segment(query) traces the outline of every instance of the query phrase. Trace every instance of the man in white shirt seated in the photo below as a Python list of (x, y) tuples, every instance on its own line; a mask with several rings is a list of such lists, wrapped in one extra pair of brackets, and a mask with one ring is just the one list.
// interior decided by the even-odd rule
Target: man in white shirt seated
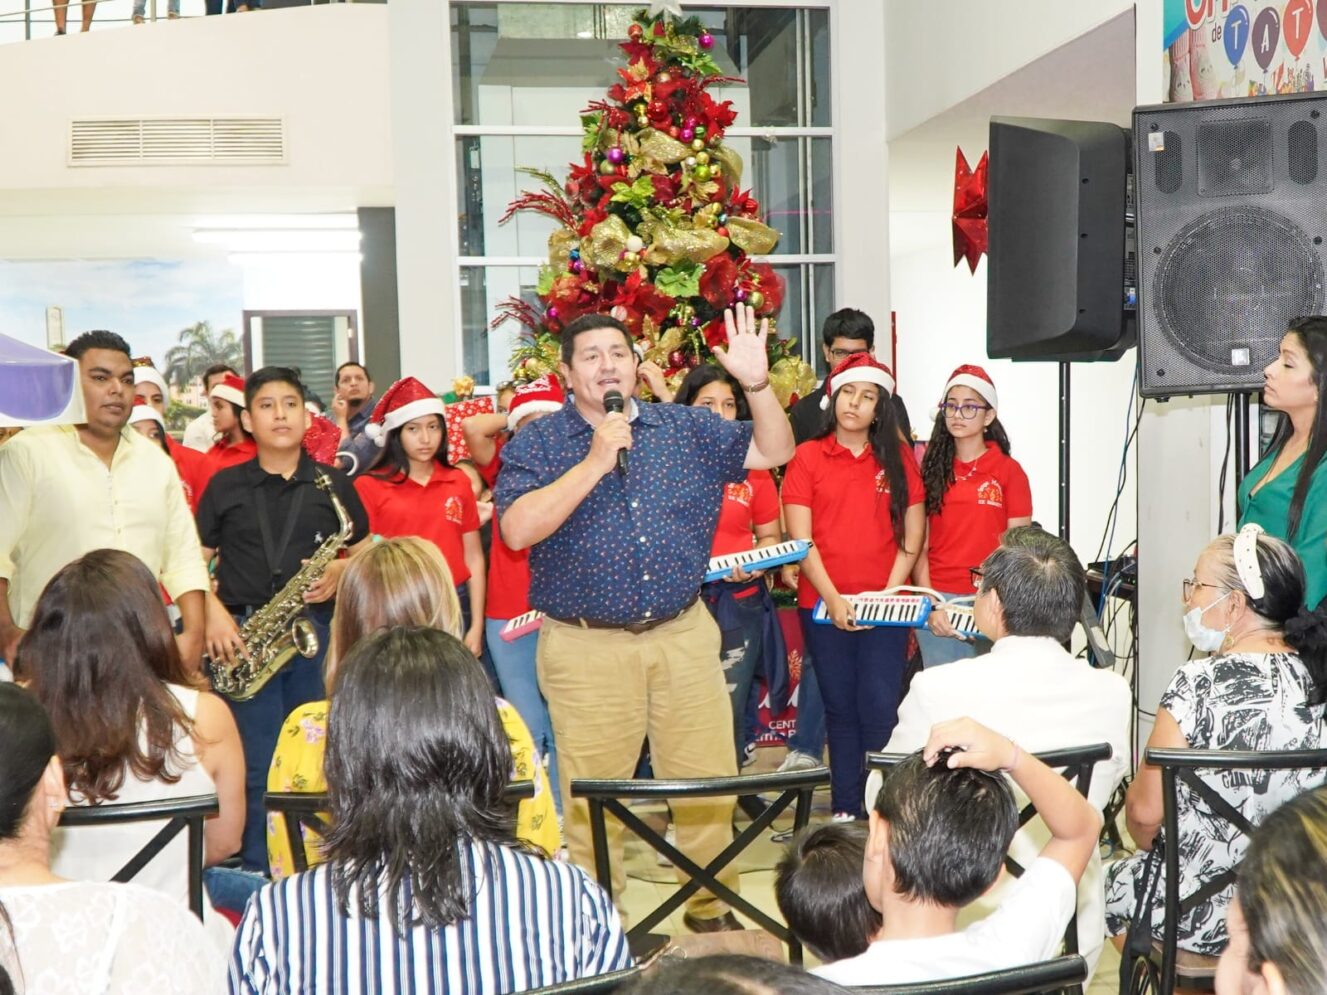
[[(937, 724), (920, 754), (913, 754), (890, 771), (871, 811), (863, 877), (869, 901), (882, 914), (883, 926), (865, 953), (816, 968), (813, 972), (842, 986), (897, 984), (958, 977), (1038, 962), (1055, 956), (1075, 904), (1077, 884), (1096, 845), (1102, 817), (1066, 780), (1008, 739), (968, 718)], [(959, 931), (958, 912), (989, 888), (1000, 874), (1005, 852), (1018, 826), (1017, 806), (1005, 772), (1044, 814), (1052, 837), (991, 915)]]
[[(977, 627), (994, 645), (990, 654), (927, 670), (917, 675), (899, 709), (898, 723), (884, 751), (909, 753), (922, 747), (935, 723), (966, 714), (1012, 738), (1031, 753), (1103, 743), (1112, 745), (1112, 759), (1095, 764), (1089, 799), (1100, 813), (1128, 770), (1131, 693), (1128, 683), (1115, 672), (1097, 669), (1063, 649), (1077, 621), (1085, 587), (1085, 573), (1076, 555), (1066, 542), (1034, 526), (1010, 529), (976, 573), (981, 577), (974, 610)], [(1079, 951), (1094, 968), (1105, 934), (1103, 878), (1099, 853), (1094, 851), (1079, 889), (1078, 914)], [(1019, 831), (1009, 854), (1025, 868), (1049, 838), (1040, 817)], [(1009, 878), (965, 913), (965, 919), (981, 916), (997, 905)], [(881, 780), (876, 773), (867, 784), (867, 808), (871, 808)]]

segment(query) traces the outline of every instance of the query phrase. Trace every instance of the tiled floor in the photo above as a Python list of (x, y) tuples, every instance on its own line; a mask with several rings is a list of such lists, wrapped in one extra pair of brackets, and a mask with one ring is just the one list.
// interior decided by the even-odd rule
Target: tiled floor
[[(628, 882), (622, 903), (629, 922), (637, 922), (669, 896), (676, 889), (676, 877), (672, 868), (659, 866), (653, 851), (628, 834), (625, 854)], [(741, 892), (759, 908), (780, 920), (774, 896), (774, 869), (783, 847), (772, 842), (769, 834), (765, 834), (740, 857)], [(1119, 954), (1107, 942), (1087, 995), (1117, 995)], [(654, 931), (676, 936), (686, 933), (679, 910)], [(781, 758), (782, 751), (763, 750), (757, 764), (757, 770), (770, 770)], [(818, 794), (816, 820), (828, 817), (827, 797), (822, 800)], [(643, 813), (654, 811), (661, 822), (663, 809), (661, 805), (636, 810)], [(775, 824), (777, 829), (791, 826), (791, 816), (787, 815)], [(739, 825), (746, 825), (746, 820), (739, 815)], [(756, 925), (744, 920), (748, 926)]]

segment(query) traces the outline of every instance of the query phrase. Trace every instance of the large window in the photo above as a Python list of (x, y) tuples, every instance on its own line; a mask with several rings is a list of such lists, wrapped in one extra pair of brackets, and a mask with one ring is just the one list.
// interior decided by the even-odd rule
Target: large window
[[(500, 302), (512, 295), (534, 301), (537, 268), (546, 258), (551, 222), (534, 215), (521, 215), (502, 227), (498, 223), (508, 203), (534, 182), (517, 169), (533, 166), (563, 179), (567, 163), (580, 158), (579, 110), (602, 97), (623, 57), (617, 47), (640, 5), (453, 1), (451, 15), (457, 217), (457, 279), (460, 290), (460, 366), (481, 383), (505, 380), (511, 350), (520, 330), (510, 323), (490, 332), (487, 327)], [(739, 116), (726, 138), (745, 162), (743, 182), (761, 203), (765, 221), (781, 233), (780, 243), (768, 260), (788, 284), (778, 326), (780, 335), (800, 341), (806, 359), (819, 367), (818, 325), (834, 307), (833, 156), (828, 0), (791, 4), (771, 0), (767, 6), (687, 7), (685, 12), (700, 16), (716, 40), (714, 55), (725, 73), (746, 80), (715, 91), (717, 98), (732, 100)]]

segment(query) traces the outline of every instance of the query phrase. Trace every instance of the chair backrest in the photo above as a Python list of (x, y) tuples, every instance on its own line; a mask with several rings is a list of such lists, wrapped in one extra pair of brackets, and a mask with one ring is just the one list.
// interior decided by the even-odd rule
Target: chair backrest
[(1088, 973), (1086, 961), (1080, 955), (1070, 955), (1048, 961), (997, 971), (951, 979), (906, 984), (853, 988), (854, 992), (882, 995), (1038, 995), (1085, 983)]
[[(612, 880), (605, 816), (610, 812), (627, 828), (656, 851), (666, 857), (690, 879), (629, 929), (629, 939), (640, 942), (702, 886), (788, 945), (790, 961), (801, 963), (801, 945), (785, 925), (718, 880), (717, 874), (757, 839), (787, 807), (794, 804), (794, 830), (800, 831), (809, 823), (813, 790), (829, 783), (829, 769), (819, 767), (808, 770), (685, 780), (573, 780), (570, 785), (571, 797), (587, 799), (597, 881), (611, 896)], [(703, 868), (698, 865), (632, 812), (625, 803), (631, 800), (737, 796), (744, 797), (778, 793), (726, 849)]]
[[(326, 792), (267, 792), (264, 797), (264, 804), (267, 811), (281, 816), (295, 872), (307, 871), (309, 867), (304, 845), (303, 830), (307, 829), (320, 835), (326, 835), (328, 826), (324, 817), (328, 809), (328, 797)], [(510, 781), (504, 792), (504, 800), (514, 803), (533, 798), (535, 793), (535, 786), (533, 780)]]
[(1147, 748), (1144, 754), (1145, 763), (1159, 769), (1162, 777), (1163, 795), (1162, 853), (1165, 867), (1164, 914), (1160, 992), (1169, 995), (1174, 990), (1179, 920), (1185, 913), (1234, 884), (1238, 867), (1232, 866), (1214, 877), (1195, 893), (1182, 898), (1179, 894), (1179, 811), (1178, 787), (1181, 780), (1205, 803), (1212, 814), (1248, 838), (1256, 828), (1247, 817), (1227, 801), (1198, 775), (1198, 771), (1222, 772), (1226, 771), (1327, 770), (1327, 750), (1239, 751)]
[(202, 878), (204, 858), (204, 822), (207, 817), (219, 814), (219, 802), (216, 794), (130, 803), (67, 807), (61, 815), (60, 826), (65, 828), (105, 826), (166, 819), (166, 823), (110, 880), (123, 883), (131, 880), (141, 871), (183, 830), (188, 833), (188, 889), (190, 910), (202, 920), (204, 906)]
[[(1035, 753), (1035, 757), (1049, 767), (1061, 770), (1064, 777), (1072, 783), (1085, 799), (1089, 796), (1095, 764), (1113, 758), (1113, 749), (1109, 743), (1099, 743)], [(893, 754), (869, 751), (866, 755), (867, 770), (887, 770), (906, 758), (907, 754)], [(1078, 934), (1076, 914), (1070, 918), (1065, 934), (1064, 947), (1066, 954), (1073, 954), (1078, 952)], [(1025, 826), (1038, 814), (1030, 802), (1019, 811), (1019, 829)], [(1025, 869), (1010, 857), (1006, 856), (1005, 867), (1013, 877), (1021, 877)]]
[(595, 995), (612, 992), (636, 978), (640, 973), (640, 969), (636, 967), (587, 978), (578, 979), (551, 986), (529, 990), (525, 995)]

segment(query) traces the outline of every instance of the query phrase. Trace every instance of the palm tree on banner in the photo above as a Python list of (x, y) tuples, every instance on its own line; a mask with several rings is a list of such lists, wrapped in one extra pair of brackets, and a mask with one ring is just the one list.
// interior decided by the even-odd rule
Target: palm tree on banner
[(232, 329), (215, 331), (209, 321), (200, 321), (180, 331), (178, 338), (178, 344), (167, 351), (165, 358), (166, 366), (164, 373), (169, 382), (178, 387), (183, 387), (213, 365), (224, 364), (240, 370), (243, 360), (242, 345)]

